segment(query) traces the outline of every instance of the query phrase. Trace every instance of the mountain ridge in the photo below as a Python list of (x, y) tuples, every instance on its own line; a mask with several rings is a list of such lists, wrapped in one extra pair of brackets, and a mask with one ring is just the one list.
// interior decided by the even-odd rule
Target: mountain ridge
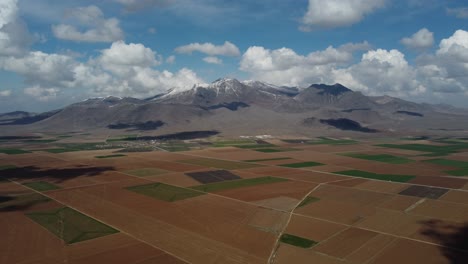
[[(452, 129), (466, 129), (459, 120), (467, 117), (461, 109), (427, 104), (420, 104), (388, 96), (368, 96), (350, 89), (338, 83), (332, 85), (322, 84), (313, 84), (307, 87), (284, 87), (253, 80), (241, 81), (231, 78), (220, 78), (209, 84), (195, 84), (190, 89), (174, 90), (143, 99), (110, 96), (97, 98), (91, 98), (70, 105), (58, 110), (39, 114), (36, 122), (26, 123), (22, 125), (42, 129), (63, 130), (72, 128), (81, 129), (109, 130), (116, 127), (138, 129), (148, 132), (152, 130), (175, 131), (209, 129), (223, 131), (236, 134), (261, 132), (304, 133), (316, 129), (330, 132), (352, 124), (362, 132), (369, 131), (389, 132), (421, 130), (431, 129), (431, 124), (436, 122), (442, 126)], [(1, 126), (17, 127), (22, 122), (14, 121), (0, 123)], [(17, 112), (20, 117), (27, 115), (30, 120), (34, 121), (34, 115)]]

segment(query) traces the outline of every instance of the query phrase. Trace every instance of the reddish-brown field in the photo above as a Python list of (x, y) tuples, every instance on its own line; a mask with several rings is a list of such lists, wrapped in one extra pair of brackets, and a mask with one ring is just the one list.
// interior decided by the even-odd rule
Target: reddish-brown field
[[(122, 153), (126, 156), (99, 159), (95, 156), (115, 155), (115, 149), (66, 152), (57, 154), (33, 150), (46, 147), (39, 144), (29, 145), (18, 142), (15, 147), (32, 150), (33, 153), (14, 155), (0, 154), (0, 232), (3, 238), (0, 243), (0, 264), (25, 263), (118, 263), (141, 264), (164, 263), (326, 263), (340, 264), (431, 263), (468, 263), (467, 231), (468, 227), (468, 177), (448, 177), (445, 172), (449, 167), (423, 162), (422, 152), (377, 147), (381, 142), (368, 141), (350, 145), (316, 145), (284, 143), (276, 139), (271, 141), (279, 148), (290, 148), (294, 151), (267, 153), (233, 147), (211, 148), (173, 153), (160, 151)], [(68, 244), (25, 214), (60, 208), (65, 206), (117, 230), (117, 233), (75, 243)], [(243, 179), (250, 179), (268, 176), (282, 178), (288, 181), (242, 186), (205, 193), (190, 188), (203, 183), (186, 173), (213, 171), (225, 170)], [(384, 174), (414, 175), (406, 182), (390, 182), (370, 177), (362, 178), (335, 174), (336, 171), (356, 170)], [(342, 154), (355, 152), (370, 154), (390, 154), (414, 160), (406, 164), (392, 164), (349, 157)], [(300, 162), (318, 162), (325, 165), (300, 168), (287, 168), (279, 165)], [(165, 187), (145, 194), (126, 188), (145, 185)], [(22, 185), (31, 182), (43, 182), (55, 185), (60, 189), (32, 189), (33, 185)], [(468, 152), (460, 152), (443, 158), (468, 162)], [(299, 237), (299, 242), (279, 239), (284, 234)], [(391, 141), (396, 144), (406, 144), (412, 141)], [(413, 143), (440, 144), (427, 141), (417, 141)], [(176, 199), (187, 192), (194, 195)], [(433, 190), (432, 195), (426, 195), (426, 190)], [(27, 200), (31, 194), (37, 200)], [(230, 181), (237, 177), (222, 180)]]

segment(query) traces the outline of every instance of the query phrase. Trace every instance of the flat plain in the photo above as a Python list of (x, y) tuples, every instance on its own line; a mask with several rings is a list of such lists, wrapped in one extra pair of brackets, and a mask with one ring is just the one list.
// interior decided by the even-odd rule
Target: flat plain
[[(422, 142), (396, 139), (386, 141), (354, 139), (266, 140), (208, 138), (183, 142), (164, 142), (163, 148), (152, 151), (118, 153), (120, 146), (85, 143), (78, 135), (68, 137), (30, 142), (18, 140), (0, 142), (0, 231), (3, 237), (0, 241), (0, 263), (128, 263), (132, 264), (163, 263), (363, 263), (377, 264), (392, 263), (468, 263), (468, 178), (465, 172), (468, 162), (468, 142), (435, 140)], [(71, 143), (61, 146), (61, 139)], [(258, 151), (272, 149), (282, 151)]]

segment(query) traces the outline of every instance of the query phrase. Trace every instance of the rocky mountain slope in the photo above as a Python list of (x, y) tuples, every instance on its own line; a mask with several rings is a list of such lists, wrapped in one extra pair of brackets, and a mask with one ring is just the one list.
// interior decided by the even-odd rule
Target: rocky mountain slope
[(201, 84), (185, 90), (170, 90), (166, 93), (145, 99), (111, 97), (90, 99), (71, 105), (59, 110), (40, 114), (18, 112), (0, 116), (0, 125), (7, 130), (15, 129), (20, 126), (24, 129), (35, 129), (61, 131), (79, 130), (116, 131), (134, 131), (160, 133), (199, 130), (214, 130), (235, 135), (248, 134), (306, 134), (312, 131), (323, 131), (333, 133), (347, 130), (362, 133), (403, 133), (433, 130), (468, 130), (467, 115), (463, 110), (447, 106), (424, 104), (419, 104), (387, 96), (371, 97), (353, 91), (340, 84), (329, 85), (315, 84), (305, 88), (277, 86), (257, 81), (239, 81), (235, 79), (222, 78), (210, 84)]

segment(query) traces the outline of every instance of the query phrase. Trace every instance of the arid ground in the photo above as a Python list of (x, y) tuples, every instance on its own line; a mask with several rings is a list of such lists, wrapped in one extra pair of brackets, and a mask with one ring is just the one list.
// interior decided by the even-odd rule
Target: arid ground
[(133, 137), (97, 138), (85, 133), (43, 134), (0, 137), (0, 263), (120, 263), (133, 264), (168, 263), (356, 263), (382, 264), (387, 263), (468, 263), (468, 140), (461, 138), (346, 139), (338, 138), (282, 139), (234, 138), (210, 137), (192, 140), (140, 141)]

